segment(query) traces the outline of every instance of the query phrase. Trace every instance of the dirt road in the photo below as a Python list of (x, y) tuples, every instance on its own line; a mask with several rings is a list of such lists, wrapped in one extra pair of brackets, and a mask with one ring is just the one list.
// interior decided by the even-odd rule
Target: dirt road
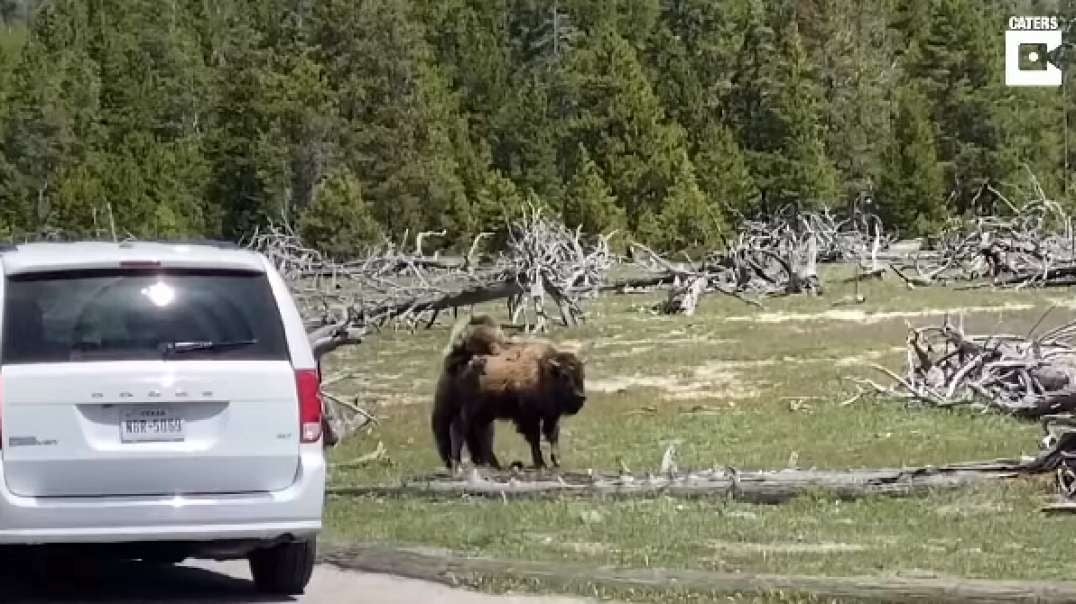
[(584, 604), (588, 600), (554, 597), (516, 596), (494, 596), (396, 577), (348, 572), (329, 566), (318, 566), (305, 596), (295, 598), (265, 598), (254, 593), (245, 562), (223, 562), (193, 561), (174, 567), (151, 566), (138, 563), (96, 563), (85, 561), (81, 566), (62, 572), (49, 572), (43, 576), (34, 576), (29, 569), (8, 564), (0, 574), (0, 602), (113, 602), (117, 603), (166, 602), (173, 604), (292, 602), (307, 604), (408, 604), (417, 602), (423, 604)]

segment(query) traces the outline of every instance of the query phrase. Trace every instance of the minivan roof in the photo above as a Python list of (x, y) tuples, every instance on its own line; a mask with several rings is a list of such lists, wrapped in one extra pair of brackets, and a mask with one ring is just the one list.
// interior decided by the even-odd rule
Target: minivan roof
[(164, 242), (130, 241), (120, 242), (76, 241), (72, 242), (37, 242), (0, 247), (0, 261), (4, 273), (9, 275), (26, 273), (96, 269), (114, 269), (129, 266), (159, 266), (163, 268), (243, 270), (265, 272), (264, 258), (258, 253), (224, 242)]

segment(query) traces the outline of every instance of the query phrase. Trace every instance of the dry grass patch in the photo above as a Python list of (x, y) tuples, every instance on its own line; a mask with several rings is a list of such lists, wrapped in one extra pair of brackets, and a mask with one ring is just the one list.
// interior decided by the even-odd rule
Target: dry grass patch
[(737, 323), (759, 323), (768, 324), (792, 322), (821, 321), (838, 321), (871, 324), (899, 319), (906, 319), (950, 315), (995, 312), (1004, 312), (1025, 311), (1035, 308), (1033, 304), (1013, 303), (1005, 303), (1000, 305), (984, 306), (964, 306), (945, 308), (934, 308), (915, 310), (887, 311), (868, 312), (863, 310), (835, 309), (811, 313), (805, 312), (762, 312), (752, 315), (726, 316), (725, 321)]
[(833, 542), (771, 542), (767, 543), (722, 541), (709, 541), (708, 547), (723, 552), (756, 554), (793, 554), (816, 555), (865, 551), (870, 547), (860, 544)]
[(587, 386), (589, 391), (598, 393), (617, 394), (640, 388), (653, 389), (660, 391), (659, 397), (664, 400), (733, 399), (744, 399), (757, 398), (760, 394), (757, 384), (753, 387), (747, 384), (739, 372), (733, 369), (733, 364), (711, 362), (699, 366), (681, 369), (677, 375), (655, 376), (638, 375), (630, 376), (621, 375), (609, 377), (588, 379)]

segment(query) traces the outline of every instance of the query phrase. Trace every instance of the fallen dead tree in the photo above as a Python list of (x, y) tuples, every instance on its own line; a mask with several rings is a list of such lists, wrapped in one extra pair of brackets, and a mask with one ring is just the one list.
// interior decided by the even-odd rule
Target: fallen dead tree
[(703, 294), (715, 292), (735, 297), (751, 305), (760, 306), (759, 298), (806, 293), (819, 294), (823, 291), (817, 272), (817, 248), (815, 238), (809, 234), (800, 239), (790, 233), (781, 252), (752, 249), (741, 243), (727, 253), (713, 254), (701, 262), (673, 262), (664, 258), (652, 249), (639, 243), (632, 243), (630, 247), (635, 266), (650, 275), (641, 279), (629, 280), (619, 283), (617, 289), (622, 290), (626, 287), (644, 287), (650, 283), (660, 284), (669, 283), (670, 287), (667, 299), (653, 308), (657, 313), (693, 315)]
[[(565, 325), (577, 325), (585, 316), (583, 299), (601, 289), (614, 260), (609, 250), (610, 234), (585, 241), (583, 235), (531, 209), (509, 224), (506, 249), (483, 264), (476, 250), (489, 233), (478, 234), (462, 259), (424, 255), (424, 240), (445, 236), (444, 231), (417, 234), (414, 247), (389, 241), (371, 248), (361, 258), (347, 262), (335, 262), (302, 243), (298, 236), (287, 226), (273, 226), (252, 236), (248, 245), (266, 255), (280, 271), (295, 296), (319, 357), (340, 345), (356, 342), (369, 333), (387, 327), (410, 330), (434, 324), (440, 313), (502, 299), (508, 301), (512, 323), (522, 315), (526, 329), (539, 332), (549, 328), (545, 307), (547, 297), (553, 300)], [(525, 311), (529, 302), (537, 321), (532, 325)]]
[(1041, 421), (1045, 435), (1041, 443), (1041, 448), (1054, 451), (1056, 456), (1055, 473), (1055, 485), (1056, 501), (1044, 507), (1043, 511), (1050, 513), (1076, 513), (1076, 417), (1070, 414), (1044, 416)]
[(869, 379), (847, 378), (888, 396), (902, 398), (937, 407), (968, 406), (985, 410), (994, 410), (1022, 417), (1037, 417), (1076, 410), (1076, 323), (1070, 322), (1036, 335), (999, 334), (987, 335), (967, 335), (961, 324), (955, 324), (947, 317), (941, 326), (908, 329), (906, 364), (902, 375), (879, 365), (872, 366), (890, 379), (890, 384), (883, 386)]
[[(885, 271), (878, 261), (879, 252), (888, 247), (893, 237), (884, 233), (881, 221), (876, 215), (856, 211), (845, 220), (836, 220), (828, 210), (817, 212), (797, 211), (789, 206), (765, 220), (744, 220), (735, 240), (723, 250), (711, 253), (699, 263), (687, 258), (685, 263), (672, 261), (645, 245), (633, 242), (629, 247), (629, 256), (643, 276), (620, 281), (606, 288), (618, 292), (636, 291), (662, 285), (670, 286), (667, 299), (652, 309), (656, 313), (693, 315), (703, 294), (719, 293), (736, 297), (759, 307), (761, 298), (800, 294), (821, 294), (823, 289), (817, 266), (823, 262), (845, 262), (853, 260), (861, 265), (861, 274), (857, 279), (880, 278)], [(867, 257), (872, 261), (869, 265), (864, 264)]]
[(513, 581), (568, 592), (593, 593), (595, 588), (638, 594), (652, 594), (667, 600), (670, 593), (697, 594), (705, 597), (757, 595), (763, 597), (779, 595), (782, 601), (794, 594), (829, 601), (918, 602), (958, 603), (969, 602), (1002, 603), (1015, 602), (1064, 603), (1076, 601), (1076, 583), (1033, 581), (999, 581), (957, 578), (926, 578), (899, 576), (889, 574), (851, 577), (776, 575), (744, 573), (729, 573), (699, 570), (651, 568), (640, 569), (597, 567), (577, 563), (507, 560), (468, 557), (453, 553), (372, 545), (349, 545), (338, 547), (327, 546), (319, 555), (320, 562), (356, 571), (388, 574), (454, 586), (479, 587), (492, 579)]
[(548, 318), (545, 309), (546, 297), (551, 298), (559, 312), (563, 325), (576, 326), (586, 317), (581, 302), (586, 296), (597, 294), (605, 284), (606, 276), (616, 261), (608, 243), (615, 233), (597, 236), (586, 242), (579, 226), (573, 231), (559, 221), (546, 217), (539, 208), (529, 207), (524, 209), (522, 217), (509, 225), (506, 249), (499, 259), (496, 270), (502, 281), (514, 284), (518, 291), (507, 297), (510, 322), (519, 324), (521, 316), (525, 330), (530, 331), (531, 326), (527, 311), (527, 301), (535, 316), (534, 331), (543, 332), (548, 328)]
[(817, 263), (851, 262), (859, 260), (867, 254), (877, 240), (881, 250), (886, 250), (895, 239), (895, 233), (886, 233), (881, 219), (874, 213), (862, 210), (858, 202), (842, 217), (835, 216), (831, 209), (824, 207), (819, 211), (802, 210), (790, 205), (782, 207), (770, 215), (760, 219), (743, 220), (738, 237), (738, 246), (780, 253), (787, 243), (787, 235), (791, 233), (800, 236), (810, 233), (815, 237), (817, 248)]
[[(273, 263), (291, 290), (307, 328), (307, 334), (318, 359), (340, 346), (355, 344), (383, 329), (411, 330), (434, 325), (441, 313), (498, 300), (507, 300), (511, 323), (522, 319), (526, 331), (545, 331), (549, 325), (545, 302), (551, 298), (565, 326), (576, 325), (585, 318), (584, 298), (599, 291), (614, 260), (609, 249), (610, 234), (586, 240), (578, 229), (574, 232), (532, 208), (526, 208), (520, 217), (507, 225), (507, 247), (495, 256), (479, 254), (479, 247), (491, 234), (476, 235), (463, 257), (443, 257), (438, 253), (428, 255), (429, 241), (444, 237), (446, 232), (424, 232), (400, 242), (388, 240), (349, 262), (337, 262), (307, 246), (286, 223), (255, 231), (246, 244), (265, 255)], [(375, 420), (354, 401), (324, 390), (327, 442), (331, 443)], [(338, 375), (322, 379), (325, 386), (340, 380)], [(535, 316), (533, 326), (527, 313), (528, 305)]]
[[(1071, 218), (1060, 203), (1048, 199), (1032, 174), (1029, 182), (1035, 197), (1021, 204), (1012, 203), (997, 189), (987, 184), (981, 187), (975, 198), (990, 197), (1001, 210), (998, 214), (953, 219), (934, 239), (933, 249), (916, 256), (911, 262), (891, 265), (893, 272), (911, 287), (959, 284), (961, 288), (986, 287), (1060, 287), (1076, 284), (1076, 232)], [(981, 205), (973, 199), (974, 206)]]
[(732, 468), (651, 475), (579, 473), (561, 472), (554, 475), (538, 473), (512, 473), (472, 470), (468, 477), (454, 477), (442, 473), (403, 481), (400, 485), (382, 486), (341, 486), (328, 488), (327, 493), (339, 496), (403, 496), (448, 497), (472, 496), (502, 499), (537, 498), (576, 496), (591, 497), (645, 497), (662, 496), (715, 498), (763, 504), (780, 504), (799, 496), (815, 493), (830, 497), (849, 500), (872, 496), (902, 497), (920, 495), (939, 490), (961, 488), (990, 481), (1049, 471), (1057, 465), (1056, 452), (1050, 451), (1036, 457), (947, 466), (896, 469), (824, 470), (787, 469), (774, 471), (742, 471)]

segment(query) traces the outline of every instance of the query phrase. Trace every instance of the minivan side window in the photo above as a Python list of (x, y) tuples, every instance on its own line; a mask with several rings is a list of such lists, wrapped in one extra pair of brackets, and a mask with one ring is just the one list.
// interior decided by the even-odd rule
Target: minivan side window
[(86, 270), (9, 276), (5, 281), (0, 353), (0, 363), (13, 364), (119, 360), (187, 360), (212, 358), (226, 360), (288, 360), (286, 339), (278, 308), (265, 274), (238, 271), (140, 270)]

